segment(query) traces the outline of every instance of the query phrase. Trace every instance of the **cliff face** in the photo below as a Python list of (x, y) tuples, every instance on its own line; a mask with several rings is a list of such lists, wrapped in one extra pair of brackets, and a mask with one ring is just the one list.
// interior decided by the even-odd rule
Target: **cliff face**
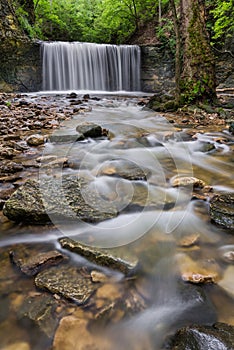
[(27, 40), (27, 38), (24, 34), (19, 25), (14, 9), (13, 5), (11, 0), (1, 0), (0, 5), (0, 33), (1, 47), (3, 43), (8, 45), (14, 43), (15, 41), (22, 40)]
[[(24, 33), (20, 26), (15, 13), (12, 0), (1, 0), (0, 5), (0, 60), (1, 64), (0, 67), (0, 91), (4, 92), (23, 91), (23, 92), (40, 90), (41, 80), (40, 46), (40, 45), (31, 41)], [(33, 1), (28, 1), (29, 3)]]

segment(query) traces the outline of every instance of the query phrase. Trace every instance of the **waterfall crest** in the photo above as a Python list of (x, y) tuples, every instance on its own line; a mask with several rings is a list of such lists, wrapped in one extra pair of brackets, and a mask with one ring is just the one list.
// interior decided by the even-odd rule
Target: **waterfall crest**
[(42, 47), (43, 77), (43, 90), (88, 90), (111, 91), (140, 91), (140, 48), (135, 45), (111, 45), (74, 42), (43, 42)]

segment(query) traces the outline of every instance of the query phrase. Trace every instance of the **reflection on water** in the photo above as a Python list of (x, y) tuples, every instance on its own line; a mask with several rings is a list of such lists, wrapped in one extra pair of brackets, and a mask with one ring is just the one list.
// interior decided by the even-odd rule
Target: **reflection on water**
[[(54, 155), (67, 158), (67, 168), (40, 169), (39, 178), (64, 174), (78, 175), (85, 178), (88, 185), (82, 196), (90, 203), (90, 194), (98, 200), (90, 204), (94, 207), (99, 203), (107, 210), (110, 205), (115, 206), (120, 214), (116, 218), (95, 224), (78, 221), (70, 225), (54, 221), (55, 227), (37, 227), (11, 223), (2, 216), (0, 226), (1, 272), (0, 325), (0, 349), (49, 349), (57, 325), (50, 326), (50, 332), (46, 335), (34, 325), (33, 310), (25, 322), (22, 313), (22, 304), (26, 298), (45, 293), (35, 288), (32, 278), (25, 277), (9, 261), (9, 251), (23, 244), (29, 244), (33, 249), (46, 251), (51, 247), (61, 249), (57, 241), (60, 237), (67, 236), (93, 246), (118, 249), (124, 254), (129, 252), (138, 258), (140, 270), (136, 279), (127, 283), (123, 277), (117, 276), (113, 285), (120, 285), (124, 291), (120, 299), (132, 291), (133, 286), (138, 296), (146, 306), (129, 314), (123, 320), (120, 312), (110, 312), (110, 328), (100, 323), (102, 338), (106, 338), (110, 349), (160, 349), (167, 336), (183, 325), (193, 323), (211, 323), (217, 320), (234, 324), (233, 298), (216, 284), (205, 286), (186, 285), (180, 280), (184, 272), (198, 265), (208, 273), (217, 272), (217, 280), (222, 279), (228, 264), (222, 256), (233, 250), (233, 236), (226, 231), (210, 223), (207, 200), (191, 200), (193, 188), (172, 187), (171, 179), (176, 176), (193, 176), (202, 180), (216, 191), (234, 191), (233, 162), (233, 144), (234, 138), (225, 131), (216, 132), (198, 133), (192, 137), (175, 128), (162, 117), (152, 112), (143, 110), (135, 104), (137, 100), (133, 98), (104, 99), (93, 103), (92, 112), (76, 116), (61, 127), (71, 135), (79, 123), (85, 121), (96, 122), (109, 131), (109, 138), (70, 143), (46, 144), (43, 155)], [(90, 313), (94, 312), (90, 303), (84, 311), (74, 311), (77, 307), (71, 302), (60, 301), (57, 312), (58, 318), (79, 313), (85, 319), (90, 319)], [(70, 253), (66, 252), (74, 262), (94, 266)], [(63, 349), (57, 339), (54, 350)], [(186, 263), (179, 264), (181, 257), (185, 257)], [(98, 340), (94, 325), (93, 333)], [(48, 318), (41, 322), (50, 322)], [(12, 336), (7, 336), (10, 329)], [(14, 347), (7, 347), (14, 343)], [(108, 269), (102, 269), (108, 273)]]

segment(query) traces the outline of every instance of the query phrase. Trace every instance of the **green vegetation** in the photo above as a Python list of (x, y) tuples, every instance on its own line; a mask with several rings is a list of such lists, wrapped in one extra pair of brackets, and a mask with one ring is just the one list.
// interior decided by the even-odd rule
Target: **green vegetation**
[[(112, 43), (119, 44), (128, 42), (134, 34), (146, 24), (151, 21), (155, 27), (155, 34), (159, 42), (170, 47), (173, 51), (175, 48), (175, 35), (174, 35), (172, 14), (169, 0), (27, 0), (13, 0), (14, 6), (19, 23), (27, 35), (31, 38), (46, 40), (84, 41), (102, 43)], [(226, 38), (233, 36), (234, 30), (234, 0), (205, 0), (207, 12), (207, 25), (214, 45), (221, 41), (224, 42)], [(174, 2), (178, 4), (179, 0)]]

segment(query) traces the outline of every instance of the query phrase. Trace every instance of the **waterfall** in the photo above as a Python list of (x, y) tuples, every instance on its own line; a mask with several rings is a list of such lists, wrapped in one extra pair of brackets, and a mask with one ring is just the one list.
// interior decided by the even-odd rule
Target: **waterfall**
[(42, 47), (43, 77), (43, 90), (87, 90), (110, 91), (140, 91), (140, 48), (135, 45), (111, 45), (74, 42), (43, 42)]

